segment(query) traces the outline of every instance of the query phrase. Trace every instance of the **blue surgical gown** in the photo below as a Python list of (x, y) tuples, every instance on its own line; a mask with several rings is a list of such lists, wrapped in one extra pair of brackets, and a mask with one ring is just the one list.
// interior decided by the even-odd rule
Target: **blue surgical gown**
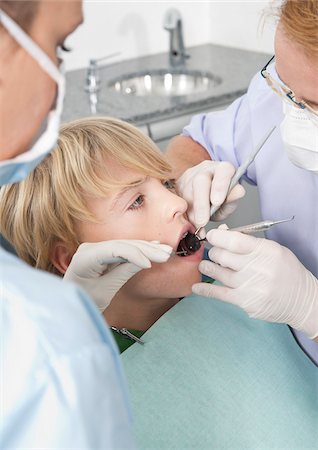
[[(202, 145), (208, 152), (212, 160), (221, 161), (229, 161), (236, 167), (242, 163), (267, 132), (276, 124), (277, 128), (257, 156), (254, 163), (248, 169), (245, 178), (247, 182), (258, 186), (262, 219), (277, 220), (295, 216), (294, 221), (272, 228), (266, 233), (266, 237), (287, 247), (293, 252), (306, 268), (318, 278), (318, 175), (293, 165), (285, 152), (280, 132), (280, 125), (284, 117), (283, 113), (282, 100), (268, 86), (265, 79), (258, 72), (252, 80), (246, 94), (238, 99), (223, 111), (200, 114), (193, 117), (189, 125), (183, 130), (183, 134), (190, 137)], [(318, 344), (307, 338), (302, 332), (294, 331), (301, 345), (318, 364)], [(278, 77), (273, 66), (274, 75)]]
[(0, 449), (34, 448), (57, 449), (134, 449), (130, 411), (122, 372), (114, 342), (101, 316), (91, 301), (80, 289), (49, 274), (31, 268), (14, 256), (0, 248), (1, 292), (1, 406)]

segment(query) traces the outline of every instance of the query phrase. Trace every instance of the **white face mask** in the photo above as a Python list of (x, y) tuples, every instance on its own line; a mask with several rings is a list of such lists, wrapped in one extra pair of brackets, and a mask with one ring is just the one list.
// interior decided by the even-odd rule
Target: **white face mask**
[(288, 157), (292, 163), (299, 167), (318, 174), (318, 126), (314, 124), (307, 115), (305, 111), (295, 106), (283, 102), (283, 109), (285, 117), (280, 127), (282, 137)]
[(0, 9), (0, 21), (3, 26), (12, 36), (38, 63), (45, 72), (56, 82), (58, 87), (55, 108), (49, 112), (41, 127), (40, 133), (27, 151), (11, 159), (0, 162), (0, 186), (20, 181), (26, 177), (46, 155), (50, 152), (57, 142), (60, 120), (63, 104), (65, 85), (64, 70), (60, 65), (60, 71), (56, 66), (42, 49), (4, 12)]

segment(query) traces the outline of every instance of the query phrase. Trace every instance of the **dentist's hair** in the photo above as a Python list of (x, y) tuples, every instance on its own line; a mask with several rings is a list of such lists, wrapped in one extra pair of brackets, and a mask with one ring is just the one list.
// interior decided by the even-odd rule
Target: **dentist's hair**
[(280, 22), (283, 26), (286, 33), (292, 40), (302, 46), (308, 56), (318, 56), (318, 0), (283, 0), (278, 12)]
[(129, 185), (127, 180), (118, 179), (112, 171), (112, 161), (122, 167), (135, 170), (145, 175), (159, 179), (167, 179), (171, 177), (171, 169), (153, 141), (132, 125), (116, 119), (99, 117), (80, 119), (61, 126), (57, 147), (23, 181), (0, 188), (0, 205), (1, 215), (0, 232), (13, 246), (20, 257), (31, 265), (55, 273), (59, 273), (52, 263), (52, 253), (56, 243), (63, 241), (71, 255), (75, 252), (79, 244), (76, 229), (76, 223), (83, 221), (99, 222), (87, 207), (86, 200), (87, 196), (105, 197), (110, 193), (120, 191)]

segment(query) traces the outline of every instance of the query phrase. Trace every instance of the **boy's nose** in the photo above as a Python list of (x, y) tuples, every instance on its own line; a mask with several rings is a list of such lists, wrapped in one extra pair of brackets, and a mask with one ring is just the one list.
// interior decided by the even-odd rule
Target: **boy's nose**
[(187, 210), (188, 206), (187, 202), (183, 198), (172, 192), (169, 192), (170, 196), (167, 203), (167, 212), (171, 219), (173, 219), (178, 216), (185, 214)]

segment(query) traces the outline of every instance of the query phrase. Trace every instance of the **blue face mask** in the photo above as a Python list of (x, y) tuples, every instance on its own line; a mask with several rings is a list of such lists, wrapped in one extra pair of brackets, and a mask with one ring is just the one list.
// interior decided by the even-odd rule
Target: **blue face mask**
[(58, 88), (55, 109), (50, 111), (44, 121), (38, 136), (36, 138), (29, 149), (25, 152), (9, 160), (0, 161), (0, 186), (20, 181), (26, 177), (53, 148), (57, 141), (64, 96), (65, 86), (65, 80), (62, 68), (58, 69), (48, 56), (7, 14), (0, 10), (0, 21), (3, 26), (12, 36), (38, 63), (44, 71), (48, 73), (57, 84)]

